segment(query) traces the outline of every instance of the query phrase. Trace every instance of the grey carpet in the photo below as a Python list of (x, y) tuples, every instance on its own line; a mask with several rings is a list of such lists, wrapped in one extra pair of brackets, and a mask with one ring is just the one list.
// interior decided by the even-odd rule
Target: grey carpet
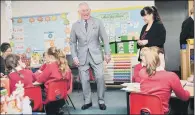
[(86, 110), (81, 110), (81, 106), (82, 106), (84, 102), (83, 99), (83, 95), (81, 91), (79, 93), (75, 91), (70, 96), (76, 108), (76, 110), (74, 110), (70, 103), (70, 100), (69, 103), (68, 108), (71, 114), (125, 114), (127, 113), (126, 108), (126, 95), (124, 91), (121, 91), (117, 89), (118, 90), (107, 90), (105, 94), (105, 100), (107, 108), (106, 110), (100, 110), (98, 105), (97, 98), (97, 94), (96, 92), (92, 93), (92, 98), (93, 106), (90, 108)]

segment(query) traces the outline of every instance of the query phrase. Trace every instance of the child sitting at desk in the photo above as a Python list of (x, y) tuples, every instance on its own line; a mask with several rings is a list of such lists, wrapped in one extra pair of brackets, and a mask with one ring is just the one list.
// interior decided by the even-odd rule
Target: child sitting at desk
[[(146, 51), (149, 51), (148, 47), (145, 48), (140, 51), (140, 56), (141, 62), (139, 64), (135, 65), (133, 79), (132, 77), (132, 82), (136, 82), (140, 83), (141, 79), (139, 75), (140, 70), (144, 67), (145, 60), (144, 56), (146, 53), (150, 53)], [(164, 53), (161, 49), (155, 46), (149, 48), (152, 50), (153, 50), (153, 51), (158, 53), (160, 61), (160, 67), (165, 68)]]
[(35, 79), (34, 80), (34, 75), (32, 71), (28, 69), (25, 69), (26, 66), (25, 63), (23, 63), (18, 55), (13, 54), (9, 54), (6, 58), (5, 61), (5, 65), (8, 70), (9, 74), (8, 76), (10, 80), (10, 93), (16, 89), (15, 84), (19, 82), (20, 81), (24, 84), (24, 88), (28, 87), (32, 87), (33, 85), (33, 83)]
[(183, 88), (180, 82), (180, 80), (178, 76), (175, 73), (166, 71), (163, 67), (160, 67), (160, 61), (159, 57), (158, 52), (154, 52), (156, 51), (151, 48), (145, 50), (149, 50), (150, 53), (145, 54), (145, 55), (146, 65), (147, 66), (140, 71), (140, 76), (142, 80), (140, 84), (140, 88), (142, 93), (155, 95), (159, 97), (161, 99), (163, 107), (163, 110), (165, 114), (169, 113), (169, 100), (171, 96), (172, 90), (176, 95), (176, 96), (180, 98), (181, 100), (186, 101), (189, 99), (190, 95), (190, 93)]
[(141, 79), (139, 75), (140, 70), (143, 68), (145, 61), (145, 57), (144, 59), (145, 52), (146, 54), (148, 50), (147, 49), (146, 47), (144, 50), (143, 48), (140, 52), (140, 56), (141, 62), (139, 64), (135, 65), (134, 72), (132, 79), (132, 82), (136, 82), (140, 83)]
[[(36, 75), (37, 82), (36, 80), (36, 82), (40, 83), (44, 83), (45, 89), (45, 91), (43, 93), (43, 101), (44, 99), (45, 101), (48, 88), (49, 83), (56, 80), (59, 80), (66, 77), (66, 73), (70, 71), (70, 70), (67, 63), (65, 55), (63, 52), (63, 51), (56, 49), (56, 47), (50, 47), (48, 50), (46, 55), (48, 56), (48, 62), (46, 68), (38, 75)], [(64, 104), (64, 100), (65, 99), (57, 101), (60, 103), (54, 105), (54, 104), (50, 106), (47, 106), (48, 108), (47, 112), (52, 115), (58, 113)]]

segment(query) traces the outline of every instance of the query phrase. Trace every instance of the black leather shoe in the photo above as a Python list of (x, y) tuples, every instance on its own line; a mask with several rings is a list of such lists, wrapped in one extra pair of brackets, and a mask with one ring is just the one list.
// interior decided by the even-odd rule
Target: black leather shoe
[(56, 115), (64, 115), (65, 113), (61, 107), (57, 112)]
[(85, 104), (80, 108), (83, 110), (87, 109), (92, 106), (92, 103), (88, 103), (90, 104)]
[(104, 104), (99, 104), (100, 111), (101, 110), (106, 110), (106, 105)]

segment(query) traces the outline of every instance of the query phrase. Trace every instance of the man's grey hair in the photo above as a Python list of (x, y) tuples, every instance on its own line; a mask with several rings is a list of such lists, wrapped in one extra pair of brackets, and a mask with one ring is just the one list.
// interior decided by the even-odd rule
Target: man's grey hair
[(78, 10), (79, 10), (81, 6), (85, 5), (89, 7), (89, 5), (85, 2), (83, 2), (78, 5)]

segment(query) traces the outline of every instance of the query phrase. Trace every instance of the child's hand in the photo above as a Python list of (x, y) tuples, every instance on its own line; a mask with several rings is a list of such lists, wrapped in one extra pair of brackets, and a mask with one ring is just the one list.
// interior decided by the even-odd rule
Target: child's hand
[(189, 82), (193, 82), (194, 76), (190, 76), (187, 80)]
[(3, 77), (5, 75), (2, 73), (0, 73), (0, 76)]
[(40, 70), (36, 71), (39, 73), (42, 73), (42, 71)]
[(42, 83), (36, 81), (32, 84), (36, 86), (37, 85), (41, 85)]

